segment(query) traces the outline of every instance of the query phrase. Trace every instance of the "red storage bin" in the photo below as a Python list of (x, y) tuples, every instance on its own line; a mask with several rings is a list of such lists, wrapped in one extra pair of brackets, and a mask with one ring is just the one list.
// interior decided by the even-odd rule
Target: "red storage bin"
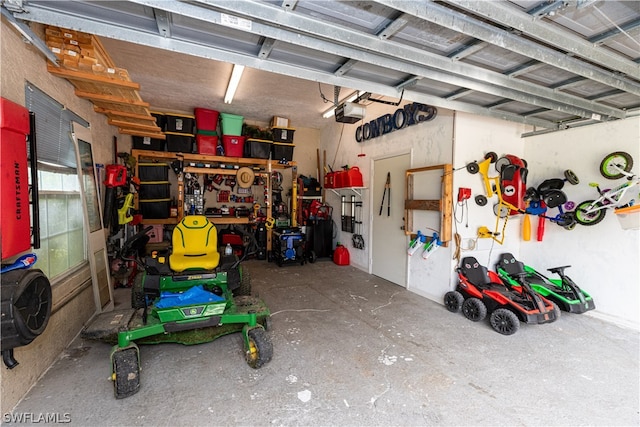
[(363, 179), (362, 175), (357, 166), (354, 166), (346, 171), (346, 179), (344, 185), (346, 187), (363, 187)]
[(227, 135), (223, 135), (222, 140), (224, 151), (226, 157), (243, 157), (244, 151), (244, 145), (246, 137), (244, 136)]
[(196, 138), (197, 150), (199, 154), (212, 155), (217, 155), (217, 148), (219, 137), (216, 135), (196, 134)]
[(194, 111), (196, 123), (196, 128), (199, 130), (212, 131), (216, 131), (218, 125), (219, 111), (202, 108), (194, 108)]

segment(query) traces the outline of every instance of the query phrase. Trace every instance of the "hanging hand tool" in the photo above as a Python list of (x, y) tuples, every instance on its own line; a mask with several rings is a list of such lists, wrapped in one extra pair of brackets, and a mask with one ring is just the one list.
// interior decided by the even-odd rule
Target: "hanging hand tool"
[(390, 216), (390, 188), (391, 190), (390, 183), (390, 171), (389, 173), (388, 171), (385, 185), (382, 199), (380, 208), (379, 213), (380, 217), (382, 215), (383, 207), (384, 203), (385, 195), (387, 196), (387, 216)]

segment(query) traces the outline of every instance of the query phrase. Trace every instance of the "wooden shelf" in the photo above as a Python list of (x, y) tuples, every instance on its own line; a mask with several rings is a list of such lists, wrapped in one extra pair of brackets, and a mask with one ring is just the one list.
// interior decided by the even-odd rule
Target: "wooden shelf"
[(217, 224), (249, 224), (250, 222), (248, 217), (223, 217), (207, 216), (207, 217), (212, 223)]

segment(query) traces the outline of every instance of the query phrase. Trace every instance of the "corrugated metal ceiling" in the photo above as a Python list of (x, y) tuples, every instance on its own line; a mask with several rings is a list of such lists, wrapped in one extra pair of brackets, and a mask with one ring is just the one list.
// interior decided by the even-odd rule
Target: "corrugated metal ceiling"
[[(334, 101), (332, 86), (342, 87), (340, 99), (354, 90), (373, 93), (373, 97), (392, 101), (401, 98), (445, 108), (480, 114), (534, 125), (539, 130), (553, 130), (634, 116), (640, 113), (640, 1), (565, 1), (547, 0), (477, 1), (447, 0), (438, 2), (387, 0), (365, 1), (238, 1), (216, 0), (174, 1), (144, 0), (96, 2), (4, 0), (3, 4), (17, 20), (32, 21), (65, 27), (135, 44), (141, 47), (164, 49), (321, 83)], [(303, 121), (313, 127), (320, 127), (320, 111), (325, 108), (314, 85), (302, 96), (298, 84), (293, 94), (281, 82), (272, 96), (289, 97), (288, 104), (296, 105), (294, 97), (314, 97)], [(141, 84), (158, 77), (135, 71), (134, 64), (123, 64)], [(246, 107), (247, 114), (258, 114)]]

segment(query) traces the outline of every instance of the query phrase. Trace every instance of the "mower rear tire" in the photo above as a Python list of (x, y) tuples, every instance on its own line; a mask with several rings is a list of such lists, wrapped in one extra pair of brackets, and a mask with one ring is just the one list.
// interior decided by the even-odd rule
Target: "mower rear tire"
[(511, 335), (517, 332), (520, 326), (520, 322), (516, 314), (509, 310), (504, 308), (499, 308), (492, 312), (490, 319), (490, 323), (493, 329), (497, 332), (503, 335)]
[(453, 313), (460, 313), (464, 299), (463, 295), (457, 291), (450, 291), (445, 294), (444, 299), (444, 303), (447, 310)]
[(138, 349), (135, 347), (129, 347), (124, 349), (115, 351), (112, 356), (112, 378), (114, 382), (114, 391), (116, 399), (126, 398), (138, 392), (140, 385), (140, 370)]
[(145, 307), (144, 282), (144, 273), (140, 272), (135, 276), (133, 285), (131, 289), (131, 307), (136, 310)]
[(484, 303), (480, 299), (473, 297), (466, 299), (462, 305), (462, 311), (466, 318), (474, 322), (477, 322), (482, 320), (486, 317), (487, 313), (487, 309)]
[(265, 330), (261, 327), (257, 327), (248, 331), (248, 335), (249, 347), (246, 351), (245, 355), (247, 363), (251, 368), (258, 369), (271, 360), (273, 353), (273, 346), (267, 335)]
[(250, 296), (252, 291), (251, 286), (251, 278), (249, 270), (243, 266), (242, 269), (242, 277), (241, 282), (239, 287), (233, 290), (233, 296)]

